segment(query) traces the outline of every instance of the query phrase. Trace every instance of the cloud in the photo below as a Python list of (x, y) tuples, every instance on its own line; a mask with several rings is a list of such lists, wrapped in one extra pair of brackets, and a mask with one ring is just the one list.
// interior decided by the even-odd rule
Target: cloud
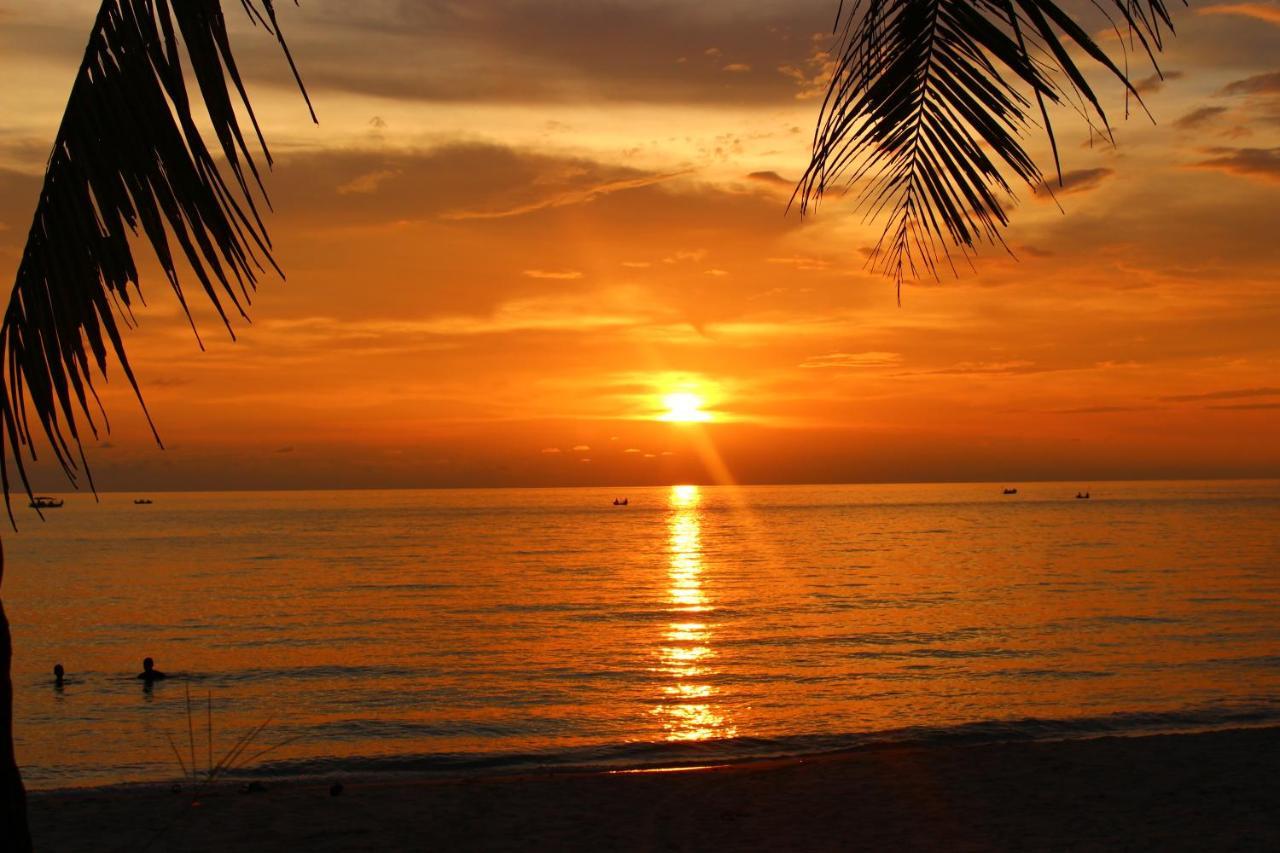
[(785, 178), (780, 175), (775, 171), (758, 171), (749, 173), (746, 177), (749, 180), (769, 186), (791, 192), (795, 186), (795, 182)]
[(1137, 82), (1134, 86), (1140, 94), (1148, 94), (1160, 91), (1167, 83), (1182, 79), (1186, 76), (1182, 71), (1170, 70), (1164, 72), (1151, 75)]
[(695, 250), (679, 250), (663, 259), (663, 264), (674, 264), (684, 262), (697, 262), (703, 260), (708, 254), (705, 249), (699, 249)]
[(1100, 414), (1117, 413), (1139, 411), (1143, 410), (1134, 407), (1118, 406), (1091, 406), (1085, 407), (1052, 410), (1050, 414), (1066, 414), (1070, 415), (1081, 414)]
[(524, 276), (535, 279), (558, 280), (575, 280), (583, 278), (583, 272), (575, 270), (551, 271), (537, 269), (527, 269), (522, 272)]
[(1107, 168), (1096, 168), (1068, 171), (1062, 174), (1061, 184), (1056, 176), (1048, 178), (1036, 187), (1035, 192), (1046, 200), (1054, 196), (1060, 196), (1087, 192), (1095, 189), (1114, 174), (1114, 170)]
[[(314, 90), (332, 89), (389, 99), (452, 103), (573, 103), (584, 99), (650, 103), (790, 103), (795, 97), (795, 84), (780, 74), (740, 74), (747, 68), (805, 67), (813, 48), (806, 35), (830, 17), (830, 0), (792, 0), (786, 3), (701, 4), (628, 0), (596, 4), (579, 0), (487, 0), (483, 4), (446, 0), (356, 3), (315, 0), (319, 8), (290, 27), (296, 54), (307, 56), (307, 84)], [(433, 62), (389, 62), (389, 56), (432, 56)], [(274, 58), (265, 47), (252, 57), (261, 65)]]
[(652, 186), (689, 173), (685, 170), (610, 181), (591, 186), (563, 190), (551, 196), (508, 207), (488, 210), (457, 210), (441, 214), (441, 218), (448, 220), (494, 219), (518, 216), (546, 209), (589, 203), (599, 198), (618, 192)]
[(1280, 396), (1280, 387), (1254, 387), (1256, 388), (1235, 389), (1193, 394), (1175, 395), (1160, 397), (1160, 400), (1170, 402), (1184, 402), (1214, 400), (1235, 399), (1257, 397)]
[(399, 175), (400, 171), (396, 169), (383, 169), (361, 175), (338, 186), (337, 191), (340, 195), (361, 194), (370, 194), (376, 192), (384, 182)]
[(1256, 94), (1280, 94), (1280, 71), (1256, 75), (1229, 83), (1221, 90), (1220, 94), (1231, 95)]
[(581, 444), (575, 445), (572, 449), (576, 452), (589, 452), (591, 449), (590, 445)]
[(1183, 130), (1192, 130), (1202, 127), (1227, 111), (1227, 107), (1213, 106), (1204, 106), (1191, 110), (1173, 122), (1174, 127)]
[(793, 97), (798, 100), (812, 100), (824, 95), (837, 67), (837, 62), (829, 51), (820, 46), (825, 39), (815, 42), (809, 54), (803, 60), (777, 65), (777, 71), (781, 76), (793, 82), (798, 89)]
[(771, 264), (790, 266), (799, 271), (822, 271), (830, 268), (831, 262), (824, 259), (804, 256), (792, 256), (788, 257), (775, 257), (767, 258), (767, 262)]
[(802, 362), (798, 366), (805, 369), (860, 368), (893, 367), (901, 363), (902, 358), (901, 354), (893, 352), (870, 351), (859, 353), (836, 352), (811, 357)]
[(486, 315), (452, 315), (400, 324), (406, 331), (412, 330), (421, 335), (466, 336), (535, 331), (585, 332), (606, 329), (620, 329), (649, 324), (659, 319), (658, 315), (646, 312), (633, 288), (616, 288), (611, 290), (577, 295), (550, 295), (507, 300)]
[(286, 454), (293, 453), (296, 449), (292, 446), (285, 446), (276, 449), (273, 453), (280, 454)]
[(1041, 373), (1064, 369), (1038, 366), (1034, 361), (1019, 359), (997, 362), (960, 362), (951, 366), (907, 375), (1004, 375)]
[(543, 454), (550, 455), (561, 454), (562, 452), (560, 448), (556, 447), (549, 447), (543, 448), (540, 452)]
[(1197, 10), (1198, 15), (1228, 15), (1248, 17), (1280, 26), (1280, 7), (1266, 5), (1258, 3), (1238, 3), (1236, 4), (1222, 4), (1202, 7)]
[(1265, 181), (1280, 182), (1280, 147), (1266, 149), (1258, 148), (1211, 148), (1208, 152), (1218, 156), (1193, 164), (1189, 168), (1220, 171), (1235, 175), (1260, 179)]
[(1275, 410), (1280, 409), (1280, 402), (1273, 402), (1270, 403), (1234, 404), (1222, 405), (1211, 405), (1206, 408), (1215, 410), (1251, 411), (1260, 410)]

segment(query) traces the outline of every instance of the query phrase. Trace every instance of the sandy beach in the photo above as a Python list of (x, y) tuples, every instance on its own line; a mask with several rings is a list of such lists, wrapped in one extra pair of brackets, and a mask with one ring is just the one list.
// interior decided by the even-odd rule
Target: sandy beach
[(193, 805), (189, 797), (161, 786), (34, 793), (30, 808), (39, 851), (176, 850), (819, 850), (1280, 850), (1280, 727), (1195, 734), (971, 746), (899, 746), (679, 772), (611, 773), (589, 772), (485, 778), (344, 781), (341, 796), (330, 796), (330, 781), (268, 784), (260, 793), (240, 793), (235, 785), (220, 786)]

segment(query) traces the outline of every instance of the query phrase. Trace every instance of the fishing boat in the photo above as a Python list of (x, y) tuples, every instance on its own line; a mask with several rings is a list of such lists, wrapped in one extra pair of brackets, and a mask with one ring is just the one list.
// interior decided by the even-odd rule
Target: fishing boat
[(1006, 488), (1002, 490), (1004, 495), (1014, 495), (1018, 494), (1018, 488)]
[(133, 503), (136, 505), (149, 505), (153, 503), (152, 499), (144, 498), (134, 499)]
[(64, 500), (43, 496), (34, 496), (29, 506), (36, 509), (44, 509), (61, 508), (64, 504)]

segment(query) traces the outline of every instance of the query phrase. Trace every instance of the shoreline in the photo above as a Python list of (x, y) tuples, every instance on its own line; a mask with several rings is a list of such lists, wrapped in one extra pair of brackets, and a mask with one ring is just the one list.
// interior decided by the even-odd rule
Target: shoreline
[[(749, 748), (735, 738), (697, 742), (629, 742), (616, 752), (608, 746), (533, 753), (427, 754), (410, 753), (372, 758), (357, 756), (286, 760), (241, 768), (219, 778), (218, 786), (258, 783), (266, 785), (328, 784), (353, 778), (369, 784), (388, 782), (460, 782), (568, 775), (659, 773), (795, 761), (810, 761), (887, 748), (934, 748), (1067, 742), (1114, 738), (1207, 734), (1217, 732), (1280, 729), (1280, 715), (1261, 708), (1235, 709), (1230, 718), (1206, 723), (1195, 711), (1107, 715), (1099, 718), (990, 720), (935, 727), (911, 727), (850, 735), (801, 735), (786, 739), (764, 740), (749, 738)], [(171, 792), (175, 783), (191, 789), (191, 780), (175, 776), (112, 782), (92, 781), (46, 787), (27, 784), (28, 794), (57, 795), (80, 792), (125, 793), (150, 790)], [(1148, 718), (1143, 725), (1127, 727), (1115, 723), (1133, 716)]]
[[(151, 849), (215, 850), (506, 849), (584, 850), (719, 849), (1104, 849), (1280, 849), (1280, 726), (1206, 732), (975, 744), (873, 744), (839, 752), (738, 762), (698, 768), (556, 769), (511, 774), (470, 776), (340, 777), (264, 783), (265, 790), (241, 794), (237, 783), (218, 783), (196, 803), (160, 784), (30, 792), (30, 810), (38, 848), (60, 851), (138, 849), (159, 833)], [(329, 785), (342, 778), (343, 794), (330, 797)]]

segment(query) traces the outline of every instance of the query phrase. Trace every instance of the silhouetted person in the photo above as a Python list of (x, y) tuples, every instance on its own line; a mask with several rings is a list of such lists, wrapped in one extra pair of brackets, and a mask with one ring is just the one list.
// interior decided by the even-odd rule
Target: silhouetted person
[(165, 679), (168, 677), (164, 672), (154, 669), (154, 660), (150, 657), (146, 657), (143, 662), (143, 672), (136, 677), (146, 683), (150, 684), (156, 681)]
[(65, 671), (63, 666), (60, 662), (54, 665), (53, 671), (55, 678), (55, 687), (61, 689), (64, 685), (64, 677)]

